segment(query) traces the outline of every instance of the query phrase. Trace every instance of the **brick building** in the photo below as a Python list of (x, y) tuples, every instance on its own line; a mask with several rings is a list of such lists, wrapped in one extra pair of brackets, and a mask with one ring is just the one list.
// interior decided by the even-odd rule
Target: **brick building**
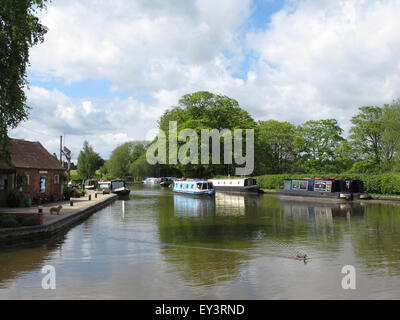
[(62, 199), (63, 189), (62, 181), (65, 169), (61, 165), (39, 142), (33, 142), (16, 139), (11, 139), (11, 165), (0, 159), (0, 206), (5, 205), (5, 195), (8, 190), (19, 190), (23, 192), (25, 196), (32, 199), (40, 194), (53, 195), (55, 199)]

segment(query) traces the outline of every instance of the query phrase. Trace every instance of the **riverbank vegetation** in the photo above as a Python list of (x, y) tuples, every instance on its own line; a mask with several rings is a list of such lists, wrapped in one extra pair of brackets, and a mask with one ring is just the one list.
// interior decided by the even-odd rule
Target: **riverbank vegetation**
[[(400, 157), (400, 99), (383, 106), (360, 106), (358, 113), (351, 118), (351, 127), (347, 135), (336, 119), (310, 120), (298, 125), (292, 123), (273, 120), (257, 121), (232, 98), (203, 91), (184, 95), (176, 106), (166, 111), (158, 121), (158, 127), (165, 133), (168, 142), (171, 121), (177, 122), (177, 133), (190, 128), (200, 135), (202, 129), (216, 129), (220, 131), (227, 129), (231, 132), (236, 129), (253, 129), (255, 136), (254, 146), (255, 164), (253, 175), (258, 176), (262, 187), (266, 189), (273, 189), (281, 185), (285, 177), (331, 176), (339, 177), (360, 178), (364, 180), (368, 191), (375, 193), (396, 194), (400, 193)], [(202, 164), (200, 146), (198, 154), (200, 164), (171, 164), (167, 155), (167, 163), (151, 165), (146, 161), (146, 152), (151, 143), (144, 141), (131, 141), (117, 147), (112, 153), (110, 158), (101, 165), (97, 164), (94, 175), (98, 177), (131, 177), (138, 180), (148, 176), (179, 176), (205, 178), (234, 175), (235, 165), (223, 165), (224, 153), (224, 135), (222, 134), (219, 141), (221, 150), (221, 164)], [(178, 141), (178, 150), (183, 145), (188, 141)], [(78, 174), (81, 165), (78, 160)]]

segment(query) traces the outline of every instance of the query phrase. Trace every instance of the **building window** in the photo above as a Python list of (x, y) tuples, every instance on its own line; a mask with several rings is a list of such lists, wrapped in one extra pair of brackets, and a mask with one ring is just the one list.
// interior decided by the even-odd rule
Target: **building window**
[(40, 180), (40, 191), (41, 193), (45, 193), (46, 191), (46, 179), (45, 177), (41, 177)]
[(7, 175), (5, 174), (1, 174), (0, 177), (0, 190), (4, 190), (7, 189)]
[(30, 182), (30, 178), (29, 174), (26, 174), (25, 177), (26, 177), (25, 180), (25, 185), (28, 186), (29, 186)]
[(54, 175), (54, 184), (58, 185), (59, 183), (60, 185), (60, 175), (56, 174), (58, 175)]

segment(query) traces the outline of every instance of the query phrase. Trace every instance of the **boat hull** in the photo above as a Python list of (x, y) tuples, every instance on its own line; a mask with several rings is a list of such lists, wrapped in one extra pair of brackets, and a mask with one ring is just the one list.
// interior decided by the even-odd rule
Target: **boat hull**
[(130, 194), (130, 190), (126, 188), (119, 188), (121, 189), (112, 190), (111, 192), (120, 196), (126, 196)]
[(178, 193), (183, 195), (200, 196), (214, 196), (215, 194), (215, 190), (210, 190), (198, 191), (182, 190), (175, 190), (174, 188), (173, 192)]
[(291, 190), (277, 189), (276, 193), (277, 195), (290, 196), (299, 197), (316, 198), (320, 198), (338, 200), (352, 200), (354, 196), (350, 193), (342, 192), (323, 192), (311, 191), (295, 190)]
[(219, 192), (239, 193), (259, 193), (260, 191), (260, 186), (258, 185), (254, 185), (250, 186), (245, 186), (247, 187), (239, 186), (214, 186), (215, 190)]

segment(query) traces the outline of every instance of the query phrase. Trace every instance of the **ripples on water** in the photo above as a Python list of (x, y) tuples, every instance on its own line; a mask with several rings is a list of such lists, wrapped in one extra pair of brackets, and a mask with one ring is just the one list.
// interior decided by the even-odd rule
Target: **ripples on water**
[[(28, 248), (19, 246), (0, 248), (0, 298), (65, 298), (84, 299), (88, 298), (173, 299), (204, 299), (337, 298), (400, 298), (400, 206), (380, 203), (359, 203), (305, 202), (280, 199), (273, 196), (238, 195), (217, 193), (215, 198), (197, 198), (173, 194), (170, 190), (157, 187), (134, 187), (130, 201), (118, 201), (67, 232), (48, 241), (31, 243)], [(50, 292), (41, 289), (41, 267), (49, 264), (55, 266), (57, 271), (57, 290)], [(341, 268), (349, 263), (357, 269), (357, 290), (352, 292), (341, 289)], [(306, 264), (295, 259), (296, 255), (306, 253), (311, 259)]]

